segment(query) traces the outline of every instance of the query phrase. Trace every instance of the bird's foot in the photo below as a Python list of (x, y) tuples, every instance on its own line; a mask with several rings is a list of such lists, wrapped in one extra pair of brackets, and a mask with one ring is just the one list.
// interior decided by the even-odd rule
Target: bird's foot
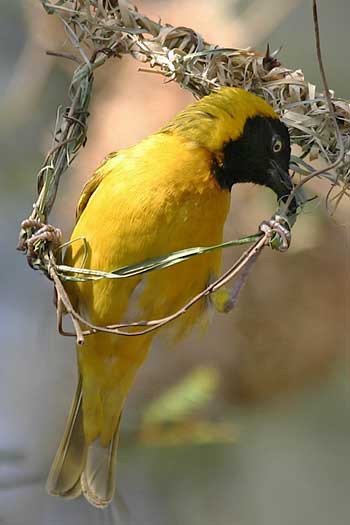
[(276, 214), (273, 218), (267, 221), (263, 221), (260, 225), (259, 229), (267, 235), (267, 242), (272, 248), (277, 250), (283, 252), (287, 251), (290, 245), (291, 241), (291, 234), (290, 227), (288, 222), (285, 218), (280, 215)]
[[(20, 251), (26, 252), (28, 262), (32, 268), (38, 267), (39, 251), (39, 245), (42, 243), (51, 244), (51, 247), (55, 252), (62, 243), (62, 234), (61, 230), (51, 225), (44, 224), (40, 221), (36, 219), (27, 219), (21, 222), (21, 231), (20, 240), (17, 249)], [(32, 230), (32, 234), (30, 237), (27, 230)]]

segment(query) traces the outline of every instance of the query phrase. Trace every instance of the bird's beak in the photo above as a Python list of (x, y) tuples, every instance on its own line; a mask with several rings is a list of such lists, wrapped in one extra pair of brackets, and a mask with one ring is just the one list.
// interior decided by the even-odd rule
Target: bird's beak
[[(285, 203), (294, 188), (294, 186), (287, 170), (283, 169), (275, 160), (270, 160), (269, 178), (269, 182), (268, 186), (275, 192), (279, 200)], [(290, 203), (287, 211), (287, 215), (293, 215), (296, 213), (298, 206), (297, 201), (294, 196)]]

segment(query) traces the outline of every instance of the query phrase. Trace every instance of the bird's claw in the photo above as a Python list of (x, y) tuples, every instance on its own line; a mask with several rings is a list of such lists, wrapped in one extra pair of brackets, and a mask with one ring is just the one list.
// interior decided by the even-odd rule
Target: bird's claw
[(280, 215), (275, 215), (273, 218), (267, 221), (263, 221), (260, 225), (259, 229), (265, 234), (267, 235), (267, 242), (272, 248), (277, 250), (283, 252), (287, 251), (290, 245), (291, 241), (291, 233), (289, 224), (285, 218)]
[[(38, 252), (37, 248), (39, 242), (44, 243), (51, 243), (53, 250), (57, 249), (62, 243), (62, 235), (61, 230), (51, 225), (43, 224), (40, 220), (34, 219), (27, 219), (21, 222), (21, 237), (17, 249), (26, 252), (28, 262), (31, 267), (37, 266), (38, 260)], [(32, 230), (32, 235), (28, 237), (27, 230)]]

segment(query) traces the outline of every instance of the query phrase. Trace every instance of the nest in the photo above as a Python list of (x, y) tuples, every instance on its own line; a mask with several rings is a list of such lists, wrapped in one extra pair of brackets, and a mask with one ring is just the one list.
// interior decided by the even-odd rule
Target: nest
[[(84, 269), (80, 272), (58, 265), (52, 245), (55, 229), (51, 227), (50, 236), (40, 236), (54, 202), (61, 177), (70, 165), (86, 141), (90, 98), (92, 93), (95, 70), (112, 58), (129, 55), (142, 64), (138, 69), (165, 77), (167, 82), (175, 82), (198, 98), (224, 86), (235, 86), (251, 91), (271, 104), (289, 129), (292, 143), (301, 147), (300, 157), (292, 157), (295, 187), (286, 207), (295, 194), (302, 201), (300, 187), (317, 176), (327, 181), (329, 190), (325, 201), (332, 214), (343, 197), (350, 195), (350, 102), (335, 97), (328, 87), (322, 63), (316, 4), (314, 0), (314, 17), (317, 52), (324, 85), (324, 94), (317, 92), (316, 87), (307, 81), (300, 70), (293, 71), (284, 67), (269, 49), (263, 54), (251, 49), (222, 48), (207, 42), (195, 30), (154, 21), (142, 14), (125, 0), (40, 0), (48, 14), (58, 17), (63, 25), (67, 36), (66, 51), (48, 53), (77, 63), (69, 89), (70, 107), (58, 110), (53, 143), (38, 174), (38, 197), (31, 215), (22, 228), (20, 238), (20, 248), (26, 251), (31, 265), (43, 271), (54, 280), (59, 299), (71, 315), (80, 343), (85, 335), (79, 327), (81, 323), (88, 327), (86, 334), (97, 332), (102, 327), (94, 327), (72, 310), (61, 281), (65, 279), (82, 279), (113, 278), (118, 273), (118, 269), (110, 274)], [(197, 248), (124, 269), (126, 276), (168, 266), (179, 262), (200, 253)], [(243, 261), (239, 260), (239, 271), (252, 261), (266, 244), (271, 244), (271, 233), (265, 230), (242, 241), (255, 243)], [(326, 167), (317, 171), (308, 161), (322, 158)], [(108, 327), (116, 332), (127, 325)], [(163, 326), (158, 319), (155, 327)], [(124, 335), (136, 335), (134, 331)]]

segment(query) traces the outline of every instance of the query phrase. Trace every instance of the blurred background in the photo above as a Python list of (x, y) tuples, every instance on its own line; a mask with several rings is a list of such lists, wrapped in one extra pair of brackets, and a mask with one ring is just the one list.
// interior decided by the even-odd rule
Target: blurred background
[[(295, 525), (344, 525), (350, 518), (350, 402), (349, 353), (350, 347), (349, 202), (331, 219), (321, 199), (309, 206), (294, 228), (292, 249), (284, 256), (266, 249), (243, 291), (236, 311), (226, 316), (216, 316), (204, 338), (197, 334), (171, 352), (157, 343), (137, 379), (123, 419), (117, 479), (130, 524), (175, 525)], [(15, 251), (20, 221), (28, 215), (36, 196), (36, 175), (50, 142), (57, 105), (66, 103), (71, 70), (66, 61), (46, 56), (44, 50), (59, 50), (64, 38), (60, 25), (43, 11), (38, 1), (2, 0), (0, 24), (0, 241), (1, 259), (0, 282), (0, 524), (15, 525), (118, 523), (114, 509), (100, 512), (81, 500), (63, 502), (45, 494), (44, 482), (65, 424), (75, 386), (76, 368), (74, 342), (57, 335), (52, 286), (43, 276), (30, 270), (23, 255)], [(175, 84), (164, 84), (160, 77), (137, 72), (138, 64), (131, 59), (111, 60), (97, 75), (87, 145), (63, 181), (51, 222), (62, 227), (66, 239), (72, 228), (75, 204), (82, 186), (107, 153), (131, 145), (157, 129), (192, 99)], [(311, 0), (182, 0), (142, 1), (135, 2), (144, 13), (172, 24), (195, 27), (207, 40), (227, 47), (252, 46), (264, 51), (268, 41), (273, 50), (282, 46), (280, 61), (294, 69), (300, 67), (310, 82), (320, 85), (314, 46)], [(319, 0), (322, 42), (329, 83), (339, 97), (349, 98), (348, 38), (349, 0), (337, 0), (336, 5)], [(243, 187), (233, 190), (231, 215), (226, 228), (226, 239), (254, 232), (260, 220), (268, 218), (276, 207), (272, 196), (262, 188)], [(312, 186), (312, 192), (322, 195), (326, 188)], [(225, 254), (226, 264), (237, 254), (232, 251)]]

